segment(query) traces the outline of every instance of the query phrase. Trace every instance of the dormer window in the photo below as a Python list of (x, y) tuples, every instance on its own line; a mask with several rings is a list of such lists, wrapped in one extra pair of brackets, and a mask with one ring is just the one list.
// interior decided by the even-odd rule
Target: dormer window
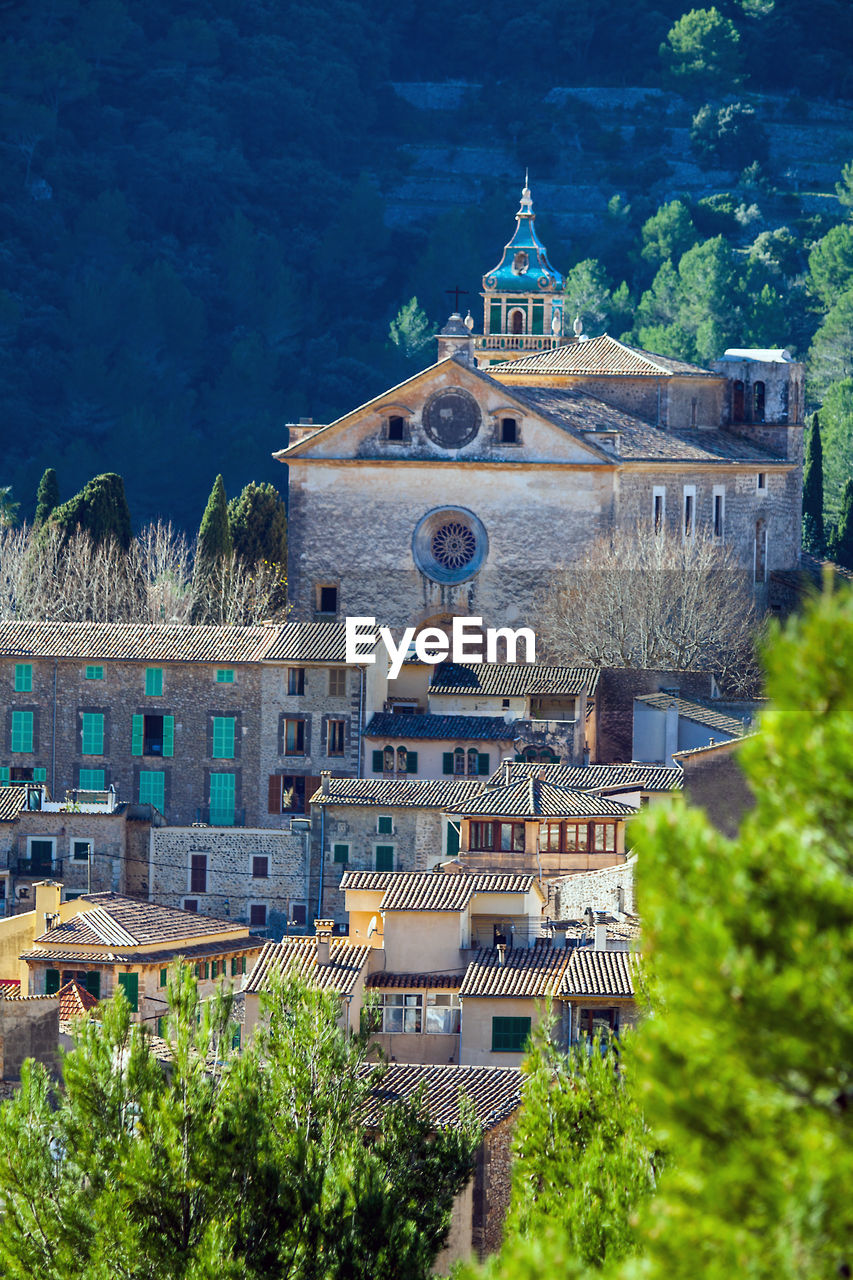
[(514, 444), (518, 443), (518, 427), (517, 420), (512, 417), (505, 417), (500, 419), (499, 434), (501, 444)]
[(388, 418), (387, 431), (387, 438), (389, 441), (402, 442), (405, 438), (405, 422), (403, 417), (399, 415), (393, 415)]

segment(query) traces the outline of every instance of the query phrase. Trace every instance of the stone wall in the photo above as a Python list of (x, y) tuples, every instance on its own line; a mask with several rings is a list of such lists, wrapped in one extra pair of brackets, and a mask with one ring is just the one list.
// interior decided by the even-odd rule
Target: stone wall
[(633, 737), (633, 701), (636, 696), (658, 692), (663, 688), (679, 688), (682, 697), (711, 697), (711, 675), (706, 672), (681, 672), (653, 671), (630, 668), (604, 668), (601, 672), (597, 698), (597, 754), (592, 763), (623, 763), (631, 761)]
[(0, 1081), (19, 1081), (22, 1063), (28, 1058), (33, 1058), (55, 1071), (58, 1065), (57, 1054), (59, 1034), (59, 996), (41, 996), (8, 999), (0, 997)]
[[(252, 923), (252, 933), (265, 932), (279, 939), (287, 930), (287, 921), (293, 919), (293, 905), (300, 902), (306, 906), (306, 923), (311, 926), (313, 919), (308, 910), (308, 836), (289, 832), (251, 829), (165, 827), (151, 830), (150, 839), (150, 899), (162, 905), (182, 908), (188, 898), (197, 900), (199, 913), (249, 924), (252, 904), (266, 907), (266, 924)], [(191, 887), (191, 859), (194, 854), (207, 856), (206, 892), (194, 892)], [(255, 857), (266, 857), (267, 876), (253, 876)]]
[(588, 872), (577, 873), (554, 882), (550, 887), (549, 913), (559, 920), (580, 919), (587, 908), (597, 911), (612, 913), (621, 911), (631, 914), (635, 913), (634, 876), (637, 858), (635, 854), (624, 863)]
[[(34, 812), (23, 810), (14, 823), (0, 829), (8, 843), (13, 869), (18, 860), (30, 859), (30, 840), (50, 840), (53, 844), (53, 868), (48, 874), (62, 883), (66, 894), (78, 894), (88, 891), (122, 891), (126, 853), (126, 818), (123, 809), (112, 813)], [(74, 857), (75, 847), (87, 842), (92, 846), (91, 876), (88, 857)], [(31, 910), (31, 900), (19, 904), (19, 910)], [(22, 879), (21, 875), (15, 875), (16, 884)], [(44, 872), (34, 878), (45, 879)]]
[(472, 1241), (475, 1252), (481, 1258), (498, 1251), (502, 1241), (504, 1223), (510, 1202), (511, 1186), (512, 1142), (517, 1114), (512, 1114), (487, 1131), (477, 1157), (474, 1183)]
[(756, 802), (737, 758), (739, 740), (730, 743), (720, 744), (701, 752), (683, 756), (678, 761), (684, 771), (684, 793), (689, 803), (703, 808), (711, 821), (725, 836), (732, 838), (736, 836), (743, 818)]
[[(439, 808), (394, 808), (380, 806), (324, 805), (323, 914), (338, 921), (346, 921), (344, 895), (338, 886), (345, 870), (375, 870), (377, 866), (376, 846), (389, 846), (393, 848), (394, 869), (404, 871), (427, 871), (446, 855), (446, 823)], [(387, 834), (378, 833), (378, 819), (380, 815), (391, 817), (392, 832)], [(344, 863), (334, 861), (336, 844), (348, 846), (348, 861)], [(319, 828), (320, 814), (315, 812), (314, 823), (315, 829)]]

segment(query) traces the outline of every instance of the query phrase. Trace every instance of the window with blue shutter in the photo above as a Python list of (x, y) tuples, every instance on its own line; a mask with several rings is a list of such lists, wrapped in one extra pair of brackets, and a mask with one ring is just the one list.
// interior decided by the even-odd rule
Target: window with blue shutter
[(11, 751), (18, 753), (31, 753), (33, 749), (33, 728), (34, 716), (32, 711), (13, 711), (11, 718)]
[(81, 713), (81, 748), (82, 754), (91, 755), (102, 755), (104, 750), (104, 716), (100, 713)]
[(144, 735), (144, 715), (132, 715), (132, 742), (131, 751), (133, 756), (141, 756), (143, 753)]
[(212, 721), (213, 732), (212, 737), (212, 758), (230, 759), (234, 758), (235, 750), (235, 717), (219, 717), (213, 716)]
[(163, 731), (162, 753), (164, 757), (172, 757), (174, 754), (174, 716), (163, 716), (162, 733)]
[(105, 769), (87, 769), (81, 768), (79, 772), (79, 781), (78, 785), (80, 790), (91, 791), (101, 791), (105, 790)]
[(147, 668), (145, 674), (145, 692), (146, 696), (162, 696), (163, 690), (163, 668)]
[(234, 826), (236, 781), (234, 774), (210, 774), (210, 821), (211, 825), (228, 826)]
[(165, 809), (165, 773), (158, 771), (152, 771), (142, 770), (139, 776), (139, 802), (153, 805), (162, 813)]
[(16, 664), (15, 669), (15, 682), (14, 687), (16, 692), (28, 692), (32, 691), (32, 664)]

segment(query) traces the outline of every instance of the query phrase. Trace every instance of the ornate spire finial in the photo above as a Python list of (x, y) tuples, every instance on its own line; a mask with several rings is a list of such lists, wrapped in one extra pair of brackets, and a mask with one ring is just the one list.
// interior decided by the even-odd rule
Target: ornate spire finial
[(533, 216), (532, 198), (528, 183), (528, 171), (526, 168), (525, 175), (525, 182), (521, 197), (521, 202), (519, 210), (519, 215)]
[(579, 315), (576, 315), (573, 325), (573, 330), (576, 337), (580, 337), (583, 332), (583, 324)]

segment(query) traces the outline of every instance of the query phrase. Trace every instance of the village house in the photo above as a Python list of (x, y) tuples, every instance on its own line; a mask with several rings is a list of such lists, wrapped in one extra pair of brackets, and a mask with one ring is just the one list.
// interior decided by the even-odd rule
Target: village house
[(218, 982), (240, 987), (244, 974), (251, 970), (264, 942), (242, 925), (108, 893), (97, 893), (81, 897), (70, 905), (76, 909), (75, 914), (48, 927), (21, 956), (29, 971), (29, 989), (32, 994), (52, 994), (73, 979), (98, 999), (109, 998), (120, 986), (128, 999), (134, 1020), (154, 1026), (167, 1010), (166, 991), (170, 966), (181, 957), (194, 965), (202, 997), (212, 994)]
[(763, 703), (759, 701), (716, 701), (701, 702), (681, 697), (674, 691), (644, 695), (634, 699), (633, 757), (635, 761), (646, 761), (673, 766), (675, 754), (701, 747), (738, 740), (749, 732)]
[(359, 1028), (371, 946), (332, 936), (333, 922), (319, 920), (315, 922), (316, 935), (305, 938), (292, 938), (266, 943), (242, 988), (244, 996), (244, 1028), (247, 1039), (251, 1037), (261, 1017), (261, 998), (264, 992), (268, 992), (274, 977), (297, 976), (318, 989), (333, 993), (341, 1002), (340, 1026), (355, 1031)]

